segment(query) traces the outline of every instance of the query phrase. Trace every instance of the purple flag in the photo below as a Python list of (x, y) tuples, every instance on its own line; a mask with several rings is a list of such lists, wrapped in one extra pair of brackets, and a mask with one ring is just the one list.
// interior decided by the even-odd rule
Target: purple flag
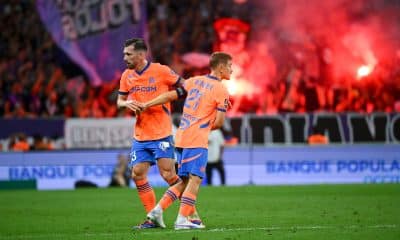
[(112, 80), (122, 72), (125, 67), (123, 60), (123, 44), (126, 39), (134, 37), (139, 37), (143, 38), (146, 34), (146, 10), (145, 1), (137, 0), (89, 0), (37, 0), (37, 9), (46, 28), (51, 34), (57, 45), (75, 62), (80, 65), (90, 79), (93, 85), (98, 85)]

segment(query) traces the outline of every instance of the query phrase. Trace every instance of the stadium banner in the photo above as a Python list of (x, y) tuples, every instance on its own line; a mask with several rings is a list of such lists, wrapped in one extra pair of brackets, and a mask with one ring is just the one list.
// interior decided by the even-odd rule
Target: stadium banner
[(84, 70), (94, 86), (105, 82), (109, 82), (120, 76), (125, 67), (122, 51), (124, 41), (129, 38), (136, 37), (144, 37), (146, 34), (146, 1), (140, 0), (98, 0), (94, 1), (60, 0), (55, 1), (41, 0), (36, 0), (36, 6), (42, 21), (48, 31), (58, 46), (76, 63)]
[(70, 149), (77, 149), (122, 148), (130, 148), (132, 143), (133, 129), (135, 122), (135, 118), (118, 118), (112, 119), (108, 118), (102, 119), (94, 119), (72, 118), (65, 121), (65, 137), (66, 147)]
[[(371, 145), (341, 145), (319, 146), (301, 146), (241, 147), (227, 148), (224, 154), (224, 160), (226, 175), (226, 183), (229, 185), (242, 185), (246, 184), (267, 185), (279, 185), (283, 184), (287, 185), (308, 184), (335, 184), (352, 183), (356, 184), (367, 183), (400, 183), (400, 145), (369, 144)], [(214, 182), (218, 182), (218, 172), (213, 177)]]
[(307, 138), (313, 127), (320, 129), (329, 139), (330, 143), (342, 144), (363, 143), (400, 143), (400, 113), (382, 113), (376, 112), (371, 114), (351, 113), (344, 113), (340, 114), (334, 113), (325, 113), (303, 114), (291, 113), (271, 115), (244, 115), (240, 117), (234, 117), (230, 118), (233, 135), (239, 138), (239, 142), (243, 144), (262, 144), (266, 145), (277, 144), (301, 144), (307, 142)]
[[(57, 138), (64, 137), (64, 124), (65, 120), (56, 118), (52, 119), (46, 118), (28, 119), (24, 118), (14, 118), (8, 119), (3, 117), (0, 121), (0, 126), (5, 126), (0, 128), (0, 139), (5, 139), (16, 133), (24, 133), (29, 136), (39, 135), (45, 136), (51, 138)], [(35, 126), (34, 128), (31, 126)]]
[[(344, 113), (340, 114), (332, 113), (299, 114), (295, 113), (280, 114), (274, 115), (244, 115), (240, 117), (229, 117), (233, 135), (238, 138), (242, 145), (254, 144), (259, 145), (304, 144), (313, 127), (317, 127), (322, 130), (329, 139), (331, 143), (339, 144), (366, 143), (400, 143), (400, 113), (376, 113), (367, 114), (351, 113)], [(0, 138), (7, 138), (13, 133), (20, 132), (24, 132), (30, 135), (34, 135), (38, 133), (48, 137), (65, 137), (66, 133), (64, 128), (71, 119), (64, 120), (56, 119), (0, 119), (0, 125), (8, 127), (0, 129)], [(91, 119), (90, 124), (98, 125), (97, 121), (101, 124), (105, 124), (107, 121), (112, 120), (121, 121), (117, 118), (113, 119)], [(88, 148), (94, 144), (92, 140), (87, 145), (83, 139), (79, 144), (71, 144), (69, 147), (73, 146), (79, 148), (85, 147)], [(86, 126), (85, 122), (90, 120), (82, 119), (79, 123)], [(93, 148), (105, 147), (105, 145), (95, 144)], [(112, 149), (118, 146), (106, 145)], [(173, 116), (179, 118), (179, 114)], [(34, 124), (35, 128), (31, 128)]]
[[(8, 153), (0, 154), (0, 181), (20, 181), (35, 180), (37, 189), (42, 190), (73, 189), (80, 184), (97, 186), (98, 187), (107, 187), (110, 183), (112, 173), (117, 163), (118, 154), (124, 154), (129, 155), (129, 150), (112, 150), (108, 151), (102, 150), (97, 151), (77, 151), (55, 152), (29, 153)], [(156, 167), (152, 167), (149, 172), (149, 177), (150, 183), (154, 186), (168, 186), (160, 176)], [(131, 181), (130, 186), (135, 187)]]
[[(227, 185), (245, 185), (249, 184), (262, 185), (289, 185), (312, 184), (359, 184), (382, 183), (400, 183), (400, 147), (396, 145), (373, 144), (373, 145), (302, 146), (242, 147), (227, 147), (224, 153), (223, 160), (225, 165)], [(0, 181), (20, 181), (35, 180), (38, 189), (72, 189), (80, 182), (92, 183), (99, 187), (105, 187), (109, 185), (112, 172), (117, 162), (118, 154), (129, 154), (129, 149), (125, 150), (103, 150), (52, 152), (4, 153), (0, 154)], [(153, 186), (164, 187), (168, 186), (159, 175), (158, 168), (154, 166), (150, 169), (148, 179)], [(218, 172), (213, 177), (213, 181), (217, 186), (219, 182)], [(129, 186), (134, 187), (132, 181)]]

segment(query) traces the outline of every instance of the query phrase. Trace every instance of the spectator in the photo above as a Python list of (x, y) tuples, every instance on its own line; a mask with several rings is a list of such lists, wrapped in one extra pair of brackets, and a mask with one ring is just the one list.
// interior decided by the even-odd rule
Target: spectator
[(112, 174), (111, 181), (109, 185), (111, 187), (124, 187), (129, 186), (130, 172), (128, 168), (128, 156), (124, 154), (121, 153), (120, 155), (119, 153), (117, 163)]
[[(251, 53), (251, 61), (244, 68), (252, 74), (242, 74), (249, 78), (245, 81), (254, 83), (255, 92), (248, 92), (243, 96), (232, 96), (232, 101), (236, 105), (230, 114), (242, 115), (247, 113), (270, 114), (281, 112), (302, 112), (325, 111), (344, 112), (348, 111), (363, 112), (396, 112), (395, 102), (399, 101), (400, 89), (399, 51), (395, 51), (394, 59), (381, 59), (370, 76), (355, 81), (354, 77), (334, 77), (333, 68), (334, 50), (329, 39), (323, 36), (316, 36), (315, 30), (307, 29), (306, 38), (311, 40), (307, 43), (299, 41), (295, 43), (286, 42), (284, 35), (278, 32), (281, 38), (269, 38), (270, 33), (263, 34), (258, 30), (274, 23), (266, 21), (254, 21), (265, 14), (265, 8), (257, 8), (254, 2), (226, 0), (222, 1), (198, 0), (181, 2), (165, 0), (161, 1), (147, 0), (149, 41), (153, 47), (152, 56), (155, 61), (169, 64), (180, 75), (187, 76), (196, 75), (204, 70), (187, 66), (180, 60), (180, 56), (189, 52), (198, 51), (207, 54), (211, 52), (216, 37), (213, 28), (214, 20), (221, 17), (235, 17), (250, 23), (252, 29), (246, 53)], [(35, 6), (35, 1), (5, 1), (0, 8), (0, 85), (0, 115), (7, 118), (46, 117), (109, 117), (124, 116), (115, 108), (117, 81), (110, 81), (106, 84), (94, 87), (90, 85), (88, 79), (82, 76), (82, 81), (74, 81), (83, 73), (78, 70), (70, 70), (71, 62), (66, 64), (58, 56), (63, 55), (42, 24)], [(287, 69), (293, 69), (287, 78), (283, 76)], [(318, 64), (313, 64), (312, 58)]]
[(318, 127), (314, 126), (311, 133), (310, 134), (307, 140), (308, 144), (313, 145), (329, 144), (329, 140), (328, 139)]
[(27, 140), (26, 134), (20, 133), (18, 134), (17, 134), (10, 146), (10, 149), (12, 149), (12, 151), (28, 151), (30, 148), (30, 146)]
[(47, 150), (51, 150), (52, 148), (51, 144), (45, 141), (45, 138), (41, 135), (38, 134), (33, 137), (34, 141), (33, 142), (33, 147), (32, 145), (31, 150), (40, 151)]
[(225, 171), (222, 158), (223, 157), (224, 143), (225, 142), (223, 134), (221, 130), (217, 129), (210, 132), (208, 140), (208, 157), (206, 169), (206, 173), (207, 183), (208, 185), (212, 185), (213, 169), (216, 169), (219, 173), (221, 185), (225, 185)]

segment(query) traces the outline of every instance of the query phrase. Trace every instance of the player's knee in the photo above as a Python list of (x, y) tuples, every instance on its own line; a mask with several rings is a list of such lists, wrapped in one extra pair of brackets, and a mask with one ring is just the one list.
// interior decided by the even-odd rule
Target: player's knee
[(202, 180), (203, 179), (198, 176), (194, 175), (190, 175), (190, 180), (195, 183), (199, 185), (201, 184)]
[(181, 177), (182, 182), (186, 185), (187, 185), (189, 181), (189, 177), (188, 176), (185, 176)]
[(146, 177), (144, 173), (144, 171), (143, 171), (139, 168), (134, 168), (136, 167), (132, 168), (131, 175), (132, 180), (134, 180), (135, 181), (144, 179)]
[(176, 175), (174, 171), (161, 171), (160, 173), (162, 178), (166, 181), (168, 182), (176, 176), (174, 175)]
[(135, 181), (137, 178), (137, 176), (134, 172), (133, 170), (131, 173), (131, 179)]

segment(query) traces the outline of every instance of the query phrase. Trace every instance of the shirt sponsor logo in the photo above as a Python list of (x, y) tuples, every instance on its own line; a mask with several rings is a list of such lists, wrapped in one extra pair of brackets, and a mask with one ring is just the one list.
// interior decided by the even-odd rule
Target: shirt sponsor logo
[(157, 87), (155, 86), (135, 86), (131, 88), (129, 92), (131, 93), (142, 92), (146, 93), (155, 92), (157, 91)]

